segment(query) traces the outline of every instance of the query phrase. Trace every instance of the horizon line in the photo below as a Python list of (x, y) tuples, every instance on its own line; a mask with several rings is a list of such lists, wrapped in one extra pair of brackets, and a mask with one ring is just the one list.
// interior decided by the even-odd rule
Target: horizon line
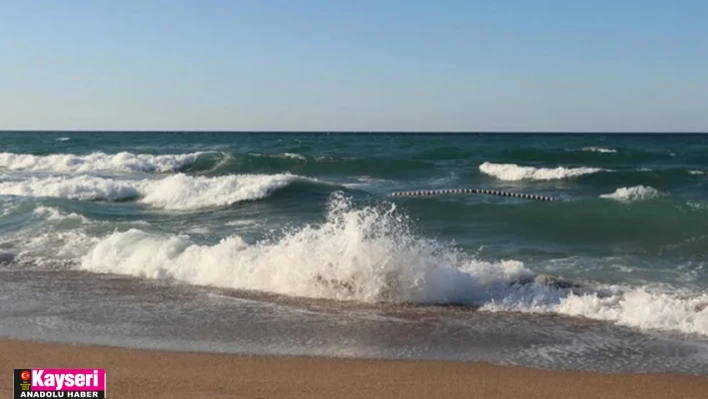
[(0, 129), (0, 133), (258, 133), (262, 134), (283, 133), (355, 134), (478, 134), (708, 134), (708, 131), (649, 131), (635, 130), (613, 131), (593, 131), (551, 130), (547, 131), (539, 130), (518, 131), (512, 130), (435, 130), (428, 131), (424, 130), (312, 130), (205, 130), (183, 129), (162, 130), (154, 129), (142, 130), (136, 129), (25, 129)]

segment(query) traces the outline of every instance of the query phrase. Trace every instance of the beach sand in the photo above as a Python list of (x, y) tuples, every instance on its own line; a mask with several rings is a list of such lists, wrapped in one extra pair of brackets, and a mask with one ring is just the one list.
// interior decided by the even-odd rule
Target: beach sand
[(467, 362), (404, 361), (341, 359), (309, 357), (283, 357), (153, 351), (93, 346), (31, 342), (12, 340), (0, 340), (0, 358), (7, 378), (0, 378), (0, 398), (12, 398), (12, 368), (105, 368), (107, 375), (107, 397), (116, 399), (149, 398), (433, 398), (699, 398), (708, 398), (708, 377), (673, 374), (612, 374), (543, 370)]

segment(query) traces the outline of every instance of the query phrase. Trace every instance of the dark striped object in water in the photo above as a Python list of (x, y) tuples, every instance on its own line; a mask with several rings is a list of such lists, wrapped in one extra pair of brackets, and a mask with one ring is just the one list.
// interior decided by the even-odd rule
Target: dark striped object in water
[(482, 194), (525, 199), (543, 201), (553, 201), (557, 198), (534, 194), (510, 192), (486, 189), (468, 188), (456, 188), (454, 189), (419, 190), (393, 192), (390, 196), (397, 197), (415, 197), (430, 196), (454, 194)]

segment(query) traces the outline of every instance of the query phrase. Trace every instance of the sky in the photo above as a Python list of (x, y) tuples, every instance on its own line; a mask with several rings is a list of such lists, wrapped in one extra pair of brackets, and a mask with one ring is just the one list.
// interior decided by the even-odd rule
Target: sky
[(298, 131), (635, 131), (708, 132), (708, 4), (704, 0), (644, 1), (412, 0), (203, 0), (66, 0), (0, 0), (0, 130), (181, 130)]

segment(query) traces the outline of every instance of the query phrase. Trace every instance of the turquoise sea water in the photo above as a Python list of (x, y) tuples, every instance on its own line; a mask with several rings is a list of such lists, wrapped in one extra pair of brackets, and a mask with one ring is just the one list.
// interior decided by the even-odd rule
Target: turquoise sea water
[[(547, 320), (552, 331), (554, 323), (598, 323), (618, 330), (611, 350), (638, 352), (637, 358), (575, 363), (566, 358), (587, 343), (543, 350), (518, 363), (556, 367), (643, 370), (665, 369), (704, 372), (708, 363), (708, 135), (657, 134), (477, 134), (170, 133), (0, 132), (0, 255), (3, 295), (12, 298), (19, 286), (55, 297), (29, 296), (40, 303), (71, 303), (72, 283), (119, 277), (122, 289), (149, 295), (155, 284), (177, 284), (181, 290), (197, 290), (210, 298), (225, 296), (235, 301), (217, 305), (244, 309), (244, 297), (259, 304), (305, 303), (308, 309), (323, 301), (345, 307), (336, 315), (370, 311), (414, 305), (444, 318), (450, 304), (480, 311), (469, 317), (499, 320)], [(66, 315), (16, 307), (11, 299), (4, 301), (4, 335), (28, 335), (48, 339), (70, 339)], [(484, 195), (450, 195), (414, 198), (389, 196), (394, 191), (461, 187), (480, 188), (554, 196), (557, 201), (543, 202)], [(347, 355), (343, 345), (329, 352), (269, 340), (270, 353), (291, 353), (296, 346), (303, 353)], [(137, 333), (98, 334), (94, 328), (75, 335), (89, 342), (129, 342)], [(445, 351), (429, 356), (417, 350), (369, 350), (365, 356), (450, 358)], [(502, 347), (538, 348), (531, 338), (506, 338)], [(20, 284), (31, 270), (46, 281), (30, 288)], [(478, 351), (462, 358), (514, 362), (513, 356), (485, 357)], [(634, 347), (637, 337), (662, 341), (651, 349)], [(646, 361), (663, 350), (681, 354), (672, 360)], [(212, 342), (212, 347), (238, 351), (255, 351), (256, 343), (230, 348)], [(131, 303), (119, 291), (113, 303)], [(293, 312), (282, 317), (298, 325)], [(21, 312), (24, 322), (13, 321)]]

